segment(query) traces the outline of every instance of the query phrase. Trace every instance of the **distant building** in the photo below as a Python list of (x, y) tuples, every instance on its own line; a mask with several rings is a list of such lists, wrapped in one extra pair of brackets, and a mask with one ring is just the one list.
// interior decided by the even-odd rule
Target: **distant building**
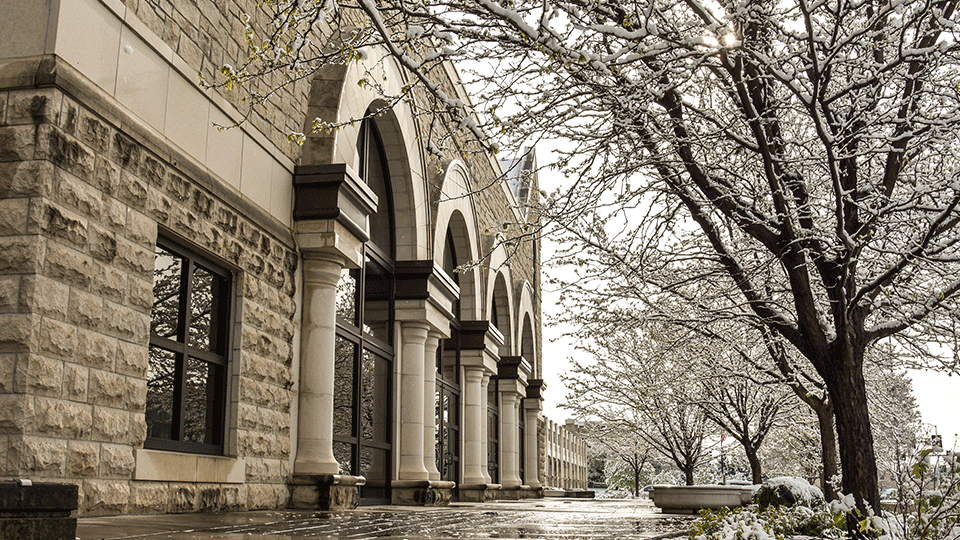
[(547, 486), (572, 491), (586, 490), (588, 486), (588, 472), (587, 443), (580, 437), (579, 427), (575, 420), (568, 419), (565, 424), (558, 424), (546, 418), (546, 470), (545, 477)]
[[(333, 122), (358, 118), (385, 103), (356, 83), (365, 68), (380, 75), (389, 89), (397, 92), (407, 76), (389, 61), (330, 67), (315, 78), (287, 85), (237, 129), (218, 130), (242, 119), (238, 94), (199, 89), (197, 73), (213, 81), (220, 65), (243, 52), (242, 7), (233, 1), (129, 0), (0, 1), (0, 426), (0, 476), (77, 483), (81, 515), (214, 511), (295, 506), (333, 508), (376, 502), (443, 505), (448, 501), (539, 496), (543, 482), (546, 432), (541, 410), (539, 242), (527, 242), (510, 258), (484, 231), (506, 223), (536, 223), (537, 213), (525, 210), (538, 194), (532, 154), (522, 156), (507, 185), (498, 161), (485, 154), (434, 161), (425, 150), (425, 128), (405, 104), (337, 132), (310, 134), (302, 148), (286, 140), (290, 131), (308, 130), (314, 117)], [(448, 94), (469, 102), (450, 67), (445, 85)], [(456, 269), (485, 256), (484, 265)]]

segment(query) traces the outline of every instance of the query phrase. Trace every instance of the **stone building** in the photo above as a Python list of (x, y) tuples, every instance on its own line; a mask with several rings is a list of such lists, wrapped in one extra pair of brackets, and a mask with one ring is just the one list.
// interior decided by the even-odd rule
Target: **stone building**
[(566, 420), (565, 424), (559, 424), (545, 418), (546, 429), (545, 446), (546, 450), (545, 463), (545, 484), (549, 487), (562, 489), (568, 491), (582, 491), (588, 489), (588, 468), (587, 443), (581, 438), (579, 430), (582, 425), (571, 419)]
[[(510, 173), (511, 182), (495, 180), (508, 168), (531, 172), (533, 155), (501, 164), (485, 153), (436, 161), (423, 149), (423, 126), (405, 105), (339, 131), (309, 135), (303, 147), (288, 141), (287, 133), (308, 129), (314, 117), (331, 122), (360, 117), (384, 102), (357, 82), (364, 69), (381, 77), (388, 90), (398, 91), (406, 77), (394, 64), (370, 60), (331, 67), (316, 77), (286, 86), (237, 128), (219, 130), (243, 118), (239, 95), (197, 87), (198, 72), (213, 80), (219, 65), (243, 52), (243, 0), (0, 0), (0, 477), (78, 483), (81, 515), (180, 512), (290, 507), (340, 507), (390, 501), (411, 504), (535, 496), (542, 492), (545, 429), (541, 409), (539, 245), (531, 240), (509, 256), (485, 232), (503, 223), (535, 222), (525, 205), (537, 194), (535, 175)], [(447, 92), (469, 102), (449, 65)]]

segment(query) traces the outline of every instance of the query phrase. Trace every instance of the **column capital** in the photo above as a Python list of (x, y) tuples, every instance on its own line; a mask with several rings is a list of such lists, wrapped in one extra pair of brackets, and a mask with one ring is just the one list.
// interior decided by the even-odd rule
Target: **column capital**
[(498, 367), (498, 377), (501, 379), (507, 379), (518, 380), (521, 384), (526, 385), (527, 380), (531, 373), (531, 365), (521, 356), (503, 356), (499, 358)]
[(527, 391), (526, 398), (540, 400), (543, 398), (543, 393), (547, 387), (543, 379), (531, 379), (527, 381)]
[(361, 263), (362, 245), (369, 237), (367, 220), (369, 216), (376, 212), (378, 200), (375, 194), (347, 164), (338, 164), (299, 166), (294, 171), (294, 203), (293, 216), (295, 223), (294, 232), (301, 253), (327, 252), (341, 256), (350, 267), (357, 268)]
[(460, 293), (458, 285), (443, 269), (432, 260), (421, 261), (398, 261), (395, 266), (396, 290), (395, 310), (397, 320), (418, 320), (425, 321), (444, 338), (449, 337), (449, 329), (451, 321), (455, 320), (454, 307)]
[(425, 344), (433, 327), (423, 321), (401, 321), (401, 338), (404, 343), (414, 343)]

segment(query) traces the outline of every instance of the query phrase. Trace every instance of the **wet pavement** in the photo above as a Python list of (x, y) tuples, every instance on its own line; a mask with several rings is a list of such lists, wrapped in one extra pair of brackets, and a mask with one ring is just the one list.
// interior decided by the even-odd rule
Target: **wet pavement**
[(496, 501), (485, 503), (455, 503), (448, 507), (434, 508), (390, 506), (362, 507), (353, 511), (323, 512), (280, 510), (209, 514), (95, 517), (78, 519), (77, 539), (82, 540), (158, 539), (193, 540), (250, 540), (261, 539), (278, 540), (303, 538), (330, 539), (399, 539), (434, 540), (449, 539), (464, 540), (497, 539), (564, 540), (647, 539), (685, 529), (693, 517), (660, 513), (649, 500), (548, 499), (516, 501)]

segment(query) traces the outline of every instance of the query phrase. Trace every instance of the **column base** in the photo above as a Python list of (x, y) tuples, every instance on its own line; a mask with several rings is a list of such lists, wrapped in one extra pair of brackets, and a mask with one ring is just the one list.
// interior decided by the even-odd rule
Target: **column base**
[(473, 485), (461, 485), (458, 490), (459, 500), (462, 502), (483, 502), (497, 499), (500, 487), (500, 484), (475, 484)]
[(542, 487), (522, 486), (521, 489), (521, 499), (542, 499), (544, 496)]
[(502, 486), (499, 491), (497, 498), (503, 500), (520, 500), (522, 497), (522, 486)]
[(453, 496), (453, 491), (456, 486), (455, 482), (445, 481), (415, 480), (398, 480), (391, 482), (391, 503), (396, 505), (419, 506), (448, 506)]
[(365, 478), (352, 476), (327, 474), (325, 475), (294, 475), (291, 485), (291, 507), (297, 509), (337, 510), (354, 509), (359, 505), (360, 497), (359, 489), (365, 482)]

